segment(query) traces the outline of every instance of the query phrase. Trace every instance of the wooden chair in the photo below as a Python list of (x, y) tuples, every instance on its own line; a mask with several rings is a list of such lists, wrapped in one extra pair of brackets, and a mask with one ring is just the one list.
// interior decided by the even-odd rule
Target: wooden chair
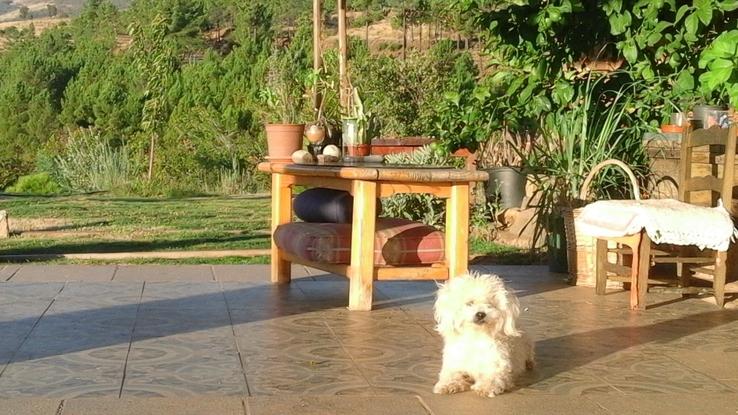
[[(645, 231), (619, 238), (598, 238), (596, 245), (596, 293), (600, 295), (605, 294), (608, 279), (631, 283), (631, 309), (645, 309), (645, 296), (649, 284), (648, 276), (652, 264), (665, 263), (676, 264), (679, 283), (684, 294), (692, 292), (689, 288), (691, 278), (696, 277), (712, 281), (712, 289), (718, 306), (722, 307), (724, 303), (727, 251), (713, 251), (707, 250), (709, 255), (691, 253), (687, 247), (671, 248), (653, 244)], [(688, 203), (695, 203), (694, 193), (699, 192), (710, 192), (710, 206), (717, 206), (718, 200), (722, 199), (726, 209), (733, 215), (732, 204), (733, 188), (738, 185), (735, 174), (736, 144), (738, 133), (738, 123), (732, 122), (729, 128), (692, 129), (690, 125), (685, 128), (681, 145), (679, 188), (678, 196), (680, 201)], [(694, 178), (696, 162), (711, 163), (710, 174)], [(709, 146), (708, 160), (698, 160), (695, 156), (695, 148)], [(722, 163), (716, 163), (719, 158), (711, 151), (723, 146)], [(620, 263), (611, 264), (608, 260), (609, 253), (616, 253)], [(622, 260), (628, 257), (632, 258), (630, 267), (623, 265)], [(618, 247), (614, 249), (608, 248), (608, 241), (615, 241)]]

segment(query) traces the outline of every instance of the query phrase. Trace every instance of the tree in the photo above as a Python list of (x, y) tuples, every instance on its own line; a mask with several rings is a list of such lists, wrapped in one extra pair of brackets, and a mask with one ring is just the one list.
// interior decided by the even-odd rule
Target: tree
[(144, 77), (145, 83), (144, 105), (142, 110), (141, 125), (142, 130), (150, 136), (147, 179), (151, 180), (153, 175), (155, 152), (156, 145), (169, 114), (166, 97), (175, 68), (175, 62), (173, 52), (167, 38), (167, 30), (169, 23), (167, 18), (157, 15), (148, 27), (144, 28), (137, 23), (130, 24), (129, 33), (133, 40), (131, 49), (133, 53), (135, 65)]
[(54, 17), (58, 14), (58, 10), (56, 6), (52, 4), (48, 4), (46, 5), (48, 16), (50, 17)]

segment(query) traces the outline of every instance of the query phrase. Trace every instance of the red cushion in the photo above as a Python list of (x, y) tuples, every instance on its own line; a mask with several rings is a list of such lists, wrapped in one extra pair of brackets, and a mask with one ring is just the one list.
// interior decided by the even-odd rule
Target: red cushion
[[(388, 218), (379, 218), (376, 225), (374, 261), (376, 265), (419, 265), (443, 262), (444, 258), (445, 237), (443, 233), (430, 226), (404, 219)], [(316, 262), (339, 264), (350, 264), (351, 224), (294, 222), (278, 226), (274, 234), (275, 244), (281, 249), (305, 260)]]

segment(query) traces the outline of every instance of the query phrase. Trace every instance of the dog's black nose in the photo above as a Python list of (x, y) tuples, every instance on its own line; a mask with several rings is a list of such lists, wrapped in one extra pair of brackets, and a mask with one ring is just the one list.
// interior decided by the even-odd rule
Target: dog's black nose
[(474, 321), (477, 322), (481, 322), (485, 319), (486, 315), (486, 313), (482, 312), (477, 312), (474, 317)]

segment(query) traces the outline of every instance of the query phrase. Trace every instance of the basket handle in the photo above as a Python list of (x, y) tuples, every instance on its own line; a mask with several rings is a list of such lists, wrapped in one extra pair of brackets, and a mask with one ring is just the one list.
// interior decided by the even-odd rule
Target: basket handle
[(591, 183), (597, 173), (603, 168), (609, 165), (614, 165), (619, 167), (623, 170), (630, 180), (633, 187), (633, 192), (635, 200), (641, 201), (641, 196), (637, 180), (633, 172), (630, 167), (621, 161), (616, 159), (609, 159), (599, 163), (593, 168), (585, 179), (580, 194), (580, 200), (586, 200), (587, 195), (589, 192)]

